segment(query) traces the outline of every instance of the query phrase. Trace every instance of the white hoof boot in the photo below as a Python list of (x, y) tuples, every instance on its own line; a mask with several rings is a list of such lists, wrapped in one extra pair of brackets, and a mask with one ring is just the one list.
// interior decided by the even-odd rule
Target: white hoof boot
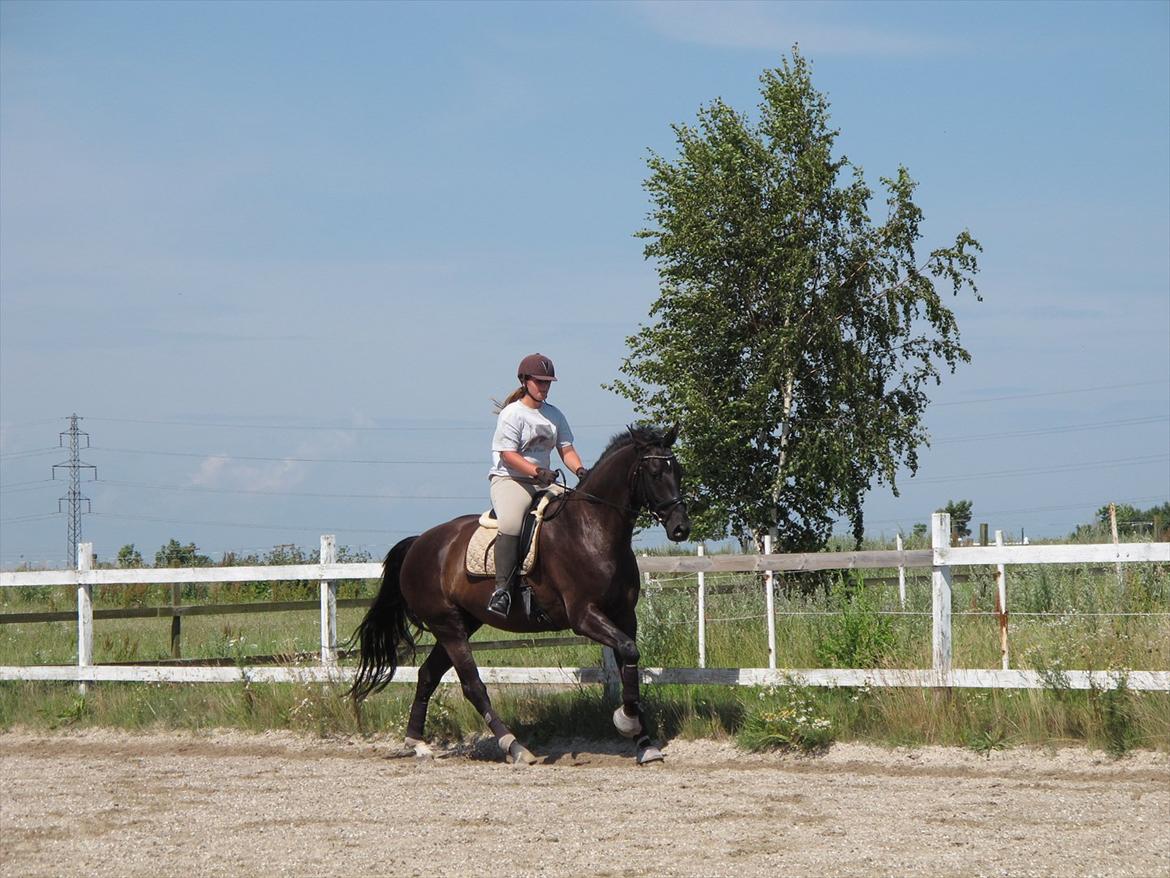
[(664, 754), (656, 747), (649, 745), (638, 750), (636, 760), (636, 764), (641, 765), (664, 761)]
[(404, 739), (405, 747), (413, 750), (413, 754), (416, 758), (423, 759), (435, 759), (435, 753), (426, 742), (418, 739), (408, 737)]
[(633, 738), (643, 731), (641, 723), (638, 716), (631, 717), (626, 714), (623, 707), (619, 706), (615, 711), (613, 717), (613, 721), (614, 725), (620, 734), (628, 738)]
[(504, 751), (506, 763), (517, 765), (530, 765), (538, 762), (538, 758), (516, 739), (514, 735), (508, 734), (498, 740), (500, 748)]

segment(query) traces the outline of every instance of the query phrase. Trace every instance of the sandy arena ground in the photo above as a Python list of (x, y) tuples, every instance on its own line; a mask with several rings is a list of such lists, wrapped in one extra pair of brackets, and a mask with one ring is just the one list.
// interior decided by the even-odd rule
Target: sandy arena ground
[(546, 763), (516, 768), (498, 761), (488, 742), (426, 761), (396, 757), (397, 743), (347, 739), (322, 741), (281, 734), (136, 735), (106, 731), (48, 735), (18, 731), (0, 734), (0, 876), (461, 876), (961, 876), (1170, 876), (1170, 761), (1165, 754), (1139, 753), (1118, 761), (1079, 748), (1047, 753), (1017, 749), (983, 756), (953, 749), (892, 750), (841, 744), (822, 757), (742, 755), (727, 743), (676, 741), (665, 748), (667, 763), (637, 768), (620, 743), (569, 741), (538, 748)]

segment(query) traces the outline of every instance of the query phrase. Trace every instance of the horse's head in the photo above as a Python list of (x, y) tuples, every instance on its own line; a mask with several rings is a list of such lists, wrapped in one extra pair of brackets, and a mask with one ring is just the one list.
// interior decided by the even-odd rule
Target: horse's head
[(685, 502), (681, 497), (682, 479), (681, 466), (671, 449), (678, 435), (677, 424), (665, 433), (642, 428), (630, 428), (630, 433), (637, 455), (637, 461), (632, 478), (635, 503), (646, 507), (662, 525), (669, 539), (678, 543), (688, 538), (691, 528)]

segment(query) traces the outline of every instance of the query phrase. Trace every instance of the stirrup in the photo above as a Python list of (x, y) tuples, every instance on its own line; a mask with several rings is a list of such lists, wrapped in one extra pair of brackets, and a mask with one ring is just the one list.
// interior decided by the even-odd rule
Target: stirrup
[(487, 607), (487, 611), (495, 615), (505, 618), (509, 615), (511, 607), (511, 597), (510, 588), (506, 586), (496, 589), (490, 598)]

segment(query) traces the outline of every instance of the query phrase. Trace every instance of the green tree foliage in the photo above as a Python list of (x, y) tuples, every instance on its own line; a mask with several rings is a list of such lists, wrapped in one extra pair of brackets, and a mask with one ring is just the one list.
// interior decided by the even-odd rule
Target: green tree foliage
[[(1170, 501), (1144, 509), (1138, 508), (1128, 504), (1116, 504), (1116, 512), (1119, 535), (1149, 535), (1155, 540), (1165, 539), (1170, 533)], [(1078, 525), (1072, 536), (1073, 539), (1100, 539), (1111, 533), (1109, 504), (1099, 507), (1092, 523)]]
[(971, 536), (970, 523), (972, 516), (972, 500), (950, 500), (945, 506), (935, 511), (950, 515), (952, 531), (960, 538)]
[(974, 291), (979, 243), (964, 230), (949, 247), (916, 253), (923, 215), (912, 199), (916, 184), (904, 167), (883, 180), (887, 216), (877, 223), (869, 215), (872, 193), (859, 167), (833, 154), (837, 131), (829, 127), (829, 102), (813, 88), (808, 62), (794, 49), (791, 59), (761, 74), (760, 118), (755, 123), (718, 99), (699, 109), (697, 125), (674, 125), (678, 155), (672, 160), (651, 152), (646, 188), (653, 202), (644, 255), (657, 261), (661, 289), (646, 324), (629, 340), (622, 378), (609, 385), (649, 420), (681, 425), (696, 536), (715, 538), (731, 533), (760, 540), (771, 529), (786, 550), (817, 549), (827, 541), (836, 516), (847, 516), (858, 543), (863, 533), (862, 498), (875, 480), (895, 488), (898, 467), (917, 470), (917, 447), (928, 439), (921, 419), (927, 403), (924, 385), (971, 358), (959, 342), (958, 326), (935, 284)]
[(156, 552), (155, 559), (155, 567), (186, 567), (211, 566), (211, 559), (207, 556), (198, 553), (198, 549), (194, 543), (183, 545), (173, 538)]
[[(1119, 529), (1149, 529), (1157, 518), (1163, 523), (1170, 522), (1170, 501), (1147, 509), (1140, 509), (1128, 504), (1116, 504), (1116, 515)], [(1105, 528), (1111, 528), (1109, 506), (1108, 504), (1101, 507), (1097, 512), (1096, 518), (1098, 523)]]
[(143, 560), (140, 552), (136, 549), (134, 544), (125, 544), (119, 551), (117, 557), (117, 566), (120, 568), (141, 568), (143, 565)]

